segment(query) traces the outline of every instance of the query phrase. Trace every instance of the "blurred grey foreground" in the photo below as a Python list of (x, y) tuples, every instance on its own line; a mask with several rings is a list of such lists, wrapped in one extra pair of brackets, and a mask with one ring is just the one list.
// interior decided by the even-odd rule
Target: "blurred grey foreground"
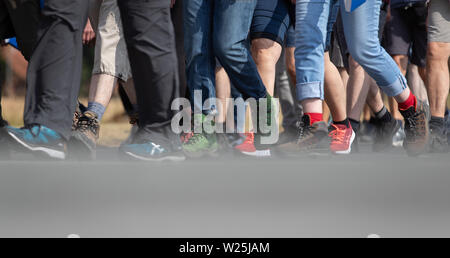
[(84, 237), (331, 237), (366, 237), (372, 233), (385, 237), (450, 237), (450, 155), (430, 155), (418, 158), (409, 158), (400, 150), (379, 154), (364, 153), (346, 157), (324, 156), (293, 159), (245, 160), (228, 157), (217, 160), (189, 161), (182, 163), (157, 163), (123, 162), (119, 161), (115, 150), (103, 149), (99, 152), (100, 160), (94, 163), (70, 161), (66, 162), (24, 161), (0, 161), (0, 237), (66, 237), (72, 233)]

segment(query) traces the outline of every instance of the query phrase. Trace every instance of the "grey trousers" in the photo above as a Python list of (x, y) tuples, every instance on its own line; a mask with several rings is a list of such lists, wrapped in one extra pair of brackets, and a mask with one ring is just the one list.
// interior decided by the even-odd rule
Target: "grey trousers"
[(45, 126), (59, 133), (66, 139), (70, 138), (73, 115), (76, 107), (81, 78), (82, 60), (82, 33), (87, 20), (88, 0), (46, 0), (42, 13), (42, 20), (39, 26), (37, 36), (38, 42), (29, 63), (27, 75), (27, 90), (24, 114), (24, 121), (26, 126), (37, 124)]

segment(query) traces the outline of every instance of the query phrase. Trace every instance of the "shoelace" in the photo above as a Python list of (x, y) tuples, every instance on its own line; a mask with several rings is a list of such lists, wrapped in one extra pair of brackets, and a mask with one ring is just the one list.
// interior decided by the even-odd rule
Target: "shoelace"
[(342, 129), (333, 124), (331, 125), (334, 129), (329, 134), (329, 136), (332, 140), (332, 144), (341, 143), (345, 141), (345, 129)]
[(301, 140), (309, 133), (311, 126), (306, 125), (304, 122), (300, 122), (298, 126), (297, 139), (297, 140)]
[(97, 134), (98, 128), (98, 124), (96, 120), (85, 117), (82, 117), (78, 120), (77, 129), (78, 130), (82, 132), (85, 132), (89, 130), (91, 130), (96, 136)]
[[(411, 139), (414, 139), (414, 137), (419, 136), (419, 137), (424, 135), (425, 133), (425, 122), (420, 120), (418, 117), (424, 113), (421, 112), (419, 112), (410, 117), (405, 118), (406, 123), (405, 124), (406, 130), (405, 130), (408, 135)], [(422, 130), (417, 130), (417, 129), (421, 129)]]
[(186, 142), (186, 144), (193, 145), (199, 142), (201, 138), (202, 134), (198, 134), (192, 133), (192, 135)]
[(181, 142), (183, 143), (187, 143), (194, 134), (193, 132), (188, 132), (190, 133), (186, 133), (181, 136)]
[(244, 140), (243, 144), (253, 144), (254, 142), (254, 133), (245, 133), (244, 136), (245, 136), (245, 140)]

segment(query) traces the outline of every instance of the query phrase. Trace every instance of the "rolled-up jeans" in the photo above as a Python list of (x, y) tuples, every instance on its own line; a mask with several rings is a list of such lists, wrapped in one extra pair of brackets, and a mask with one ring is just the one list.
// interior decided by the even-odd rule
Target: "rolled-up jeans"
[[(397, 96), (407, 88), (406, 80), (393, 60), (381, 46), (378, 37), (381, 0), (369, 0), (352, 12), (346, 12), (344, 4), (344, 0), (340, 0), (340, 5), (345, 35), (349, 51), (352, 56), (367, 72), (377, 83), (384, 92), (389, 96)], [(297, 87), (298, 99), (301, 101), (307, 99), (324, 99), (324, 67), (323, 54), (325, 50), (328, 34), (331, 30), (326, 23), (334, 22), (330, 18), (330, 11), (335, 2), (334, 0), (298, 0), (296, 10), (297, 17), (296, 24), (296, 59)]]
[(244, 99), (253, 98), (258, 99), (266, 97), (266, 90), (249, 50), (248, 36), (257, 0), (222, 0), (218, 1), (204, 0), (185, 0), (183, 4), (184, 8), (184, 22), (187, 83), (190, 91), (191, 98), (195, 96), (195, 91), (202, 90), (202, 99), (194, 99), (195, 110), (201, 110), (205, 113), (209, 113), (215, 108), (213, 103), (209, 110), (203, 110), (204, 101), (211, 98), (216, 98), (215, 82), (216, 57), (229, 76), (232, 83), (242, 94)]
[(341, 0), (341, 12), (345, 36), (350, 54), (377, 83), (381, 89), (389, 96), (396, 96), (403, 92), (408, 86), (405, 78), (396, 64), (389, 54), (381, 47), (379, 39), (379, 27), (380, 9), (382, 2), (381, 0), (368, 0), (361, 6), (352, 12), (347, 12), (344, 7), (343, 0)]
[(297, 84), (297, 96), (299, 101), (307, 99), (324, 99), (324, 53), (330, 46), (332, 29), (336, 19), (339, 9), (339, 4), (338, 0), (297, 0), (296, 9), (296, 48), (295, 52)]

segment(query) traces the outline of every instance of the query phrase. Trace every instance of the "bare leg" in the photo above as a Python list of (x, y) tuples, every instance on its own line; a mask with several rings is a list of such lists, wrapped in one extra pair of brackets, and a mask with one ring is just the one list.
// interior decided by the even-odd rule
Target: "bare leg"
[(430, 42), (428, 46), (427, 65), (428, 74), (427, 87), (430, 105), (431, 116), (442, 118), (445, 116), (446, 105), (449, 92), (449, 86), (450, 82), (449, 75), (449, 69), (448, 62), (450, 55), (450, 43)]
[(361, 113), (365, 105), (369, 90), (369, 86), (371, 78), (367, 75), (362, 67), (350, 56), (349, 58), (350, 72), (350, 76), (349, 81), (347, 87), (347, 105), (348, 117), (356, 121), (360, 121)]
[(324, 82), (325, 88), (325, 99), (329, 108), (334, 121), (342, 121), (347, 118), (346, 105), (346, 97), (345, 88), (340, 75), (337, 69), (331, 61), (330, 59), (329, 52), (326, 52), (324, 57), (325, 59), (325, 78)]
[(276, 42), (269, 39), (261, 38), (252, 41), (252, 46), (251, 48), (253, 57), (257, 66), (260, 75), (263, 82), (266, 87), (268, 93), (272, 96), (274, 95), (275, 80), (276, 72), (276, 65), (281, 55), (282, 51), (282, 46)]
[(216, 92), (217, 98), (220, 102), (220, 107), (218, 107), (220, 112), (216, 119), (217, 124), (218, 123), (224, 123), (226, 120), (226, 118), (228, 107), (227, 99), (229, 99), (231, 94), (231, 85), (230, 80), (228, 76), (223, 67), (219, 67), (221, 68), (216, 69)]
[(106, 107), (109, 103), (111, 99), (114, 89), (118, 82), (118, 80), (116, 77), (106, 74), (94, 74), (92, 77), (89, 92), (89, 102), (96, 102)]

